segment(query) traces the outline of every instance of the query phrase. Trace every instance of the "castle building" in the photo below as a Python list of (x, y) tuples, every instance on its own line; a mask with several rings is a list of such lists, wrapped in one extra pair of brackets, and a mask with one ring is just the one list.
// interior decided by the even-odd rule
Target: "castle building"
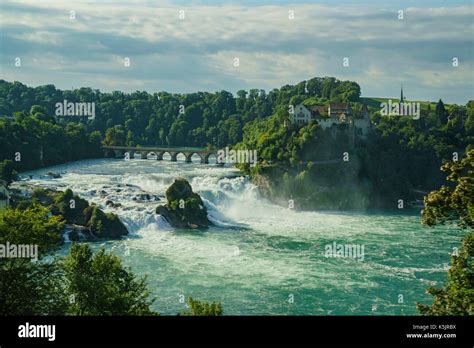
[(292, 117), (292, 122), (299, 125), (303, 125), (313, 120), (314, 120), (324, 129), (330, 128), (335, 125), (346, 124), (361, 130), (363, 136), (367, 135), (371, 126), (370, 117), (367, 106), (363, 104), (360, 114), (361, 118), (354, 118), (353, 111), (350, 103), (331, 103), (327, 106), (306, 106), (303, 104), (298, 104), (295, 108)]

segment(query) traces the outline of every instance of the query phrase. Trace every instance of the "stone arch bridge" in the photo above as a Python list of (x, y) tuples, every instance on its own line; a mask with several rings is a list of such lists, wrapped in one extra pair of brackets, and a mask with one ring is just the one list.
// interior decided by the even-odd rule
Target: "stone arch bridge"
[(192, 163), (192, 155), (197, 154), (200, 158), (200, 162), (208, 165), (210, 156), (213, 155), (217, 157), (217, 150), (211, 150), (187, 148), (178, 148), (156, 147), (138, 147), (116, 146), (103, 146), (102, 148), (105, 157), (121, 158), (125, 158), (125, 153), (129, 153), (129, 158), (133, 159), (135, 154), (140, 153), (142, 158), (146, 158), (150, 155), (155, 155), (158, 160), (163, 160), (163, 155), (167, 152), (170, 156), (172, 161), (177, 161), (177, 156), (182, 153), (185, 157), (185, 163)]

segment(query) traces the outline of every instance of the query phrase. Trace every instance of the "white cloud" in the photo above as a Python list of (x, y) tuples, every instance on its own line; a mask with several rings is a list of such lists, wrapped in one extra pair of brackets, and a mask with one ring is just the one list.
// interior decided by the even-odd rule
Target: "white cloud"
[[(405, 20), (397, 21), (397, 12), (392, 10), (349, 6), (328, 6), (308, 4), (272, 6), (177, 6), (170, 3), (94, 3), (26, 2), (3, 4), (1, 27), (3, 44), (0, 59), (3, 75), (9, 78), (21, 76), (24, 83), (33, 83), (26, 73), (20, 73), (13, 67), (12, 58), (21, 55), (27, 61), (39, 61), (31, 68), (39, 66), (41, 60), (56, 61), (57, 65), (41, 63), (43, 70), (31, 75), (37, 83), (54, 83), (61, 87), (60, 82), (65, 80), (59, 73), (73, 74), (78, 83), (96, 88), (130, 90), (142, 86), (151, 90), (187, 91), (212, 88), (234, 90), (255, 87), (270, 89), (316, 76), (336, 75), (340, 79), (352, 79), (361, 83), (363, 94), (376, 93), (383, 94), (393, 90), (393, 84), (412, 85), (414, 97), (428, 99), (448, 85), (456, 101), (465, 102), (471, 93), (473, 64), (472, 7), (418, 8), (405, 8)], [(453, 56), (460, 57), (461, 66), (457, 70), (447, 69)], [(123, 76), (123, 57), (131, 57), (133, 67)], [(350, 68), (342, 68), (342, 57), (350, 57)], [(241, 66), (237, 69), (232, 66), (233, 57), (240, 57)], [(70, 9), (76, 10), (76, 20), (69, 19)], [(185, 20), (178, 19), (179, 9), (185, 10)], [(296, 17), (290, 21), (287, 13), (291, 9)]]

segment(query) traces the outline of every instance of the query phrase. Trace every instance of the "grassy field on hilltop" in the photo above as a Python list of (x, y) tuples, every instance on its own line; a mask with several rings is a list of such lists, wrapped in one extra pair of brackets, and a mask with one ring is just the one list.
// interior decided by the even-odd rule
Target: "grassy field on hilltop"
[[(394, 102), (399, 102), (399, 98), (390, 98), (360, 97), (360, 102), (367, 105), (370, 109), (375, 110), (380, 109), (380, 104), (385, 101), (387, 104), (390, 99)], [(303, 103), (308, 106), (319, 105), (327, 105), (330, 101), (325, 98), (311, 97), (304, 99)], [(426, 101), (408, 100), (409, 102), (413, 102), (420, 103), (421, 110), (428, 110), (428, 105), (430, 105), (433, 111), (436, 107), (437, 101)], [(449, 104), (445, 104), (445, 106), (449, 106)]]
[[(360, 101), (370, 107), (376, 108), (380, 108), (380, 104), (383, 102), (389, 103), (387, 102), (391, 99), (393, 103), (394, 102), (398, 102), (400, 98), (384, 98), (364, 97), (360, 97)], [(430, 101), (422, 101), (412, 100), (408, 99), (407, 101), (411, 102), (420, 103), (421, 110), (428, 110), (428, 105), (430, 105), (432, 111), (436, 108), (437, 100), (436, 102)], [(449, 104), (445, 104), (445, 106), (449, 106)]]

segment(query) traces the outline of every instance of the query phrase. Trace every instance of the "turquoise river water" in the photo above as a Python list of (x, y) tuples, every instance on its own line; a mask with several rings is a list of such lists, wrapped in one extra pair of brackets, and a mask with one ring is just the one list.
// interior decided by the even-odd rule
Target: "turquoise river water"
[[(118, 214), (131, 233), (125, 240), (91, 244), (96, 248), (103, 246), (117, 254), (136, 274), (147, 275), (150, 289), (156, 300), (152, 307), (163, 315), (174, 315), (185, 307), (182, 299), (191, 296), (196, 299), (222, 302), (225, 315), (416, 315), (415, 302), (431, 303), (431, 297), (424, 292), (429, 285), (441, 286), (446, 278), (446, 272), (453, 248), (459, 246), (462, 235), (456, 228), (440, 227), (429, 229), (420, 225), (420, 212), (300, 212), (275, 205), (260, 197), (257, 188), (235, 169), (195, 163), (186, 165), (181, 157), (177, 162), (161, 161), (142, 159), (131, 160), (105, 159), (81, 161), (22, 174), (26, 184), (59, 189), (70, 188), (81, 196), (109, 211)], [(178, 177), (185, 177), (204, 199), (213, 226), (206, 231), (192, 231), (174, 230), (154, 212), (166, 189)], [(326, 253), (328, 246), (355, 245), (359, 247), (357, 257), (329, 257)], [(53, 179), (44, 175), (50, 171), (62, 174), (61, 178)], [(121, 207), (111, 208), (104, 205), (107, 200), (120, 203)], [(66, 243), (60, 253), (66, 253), (70, 243)]]

